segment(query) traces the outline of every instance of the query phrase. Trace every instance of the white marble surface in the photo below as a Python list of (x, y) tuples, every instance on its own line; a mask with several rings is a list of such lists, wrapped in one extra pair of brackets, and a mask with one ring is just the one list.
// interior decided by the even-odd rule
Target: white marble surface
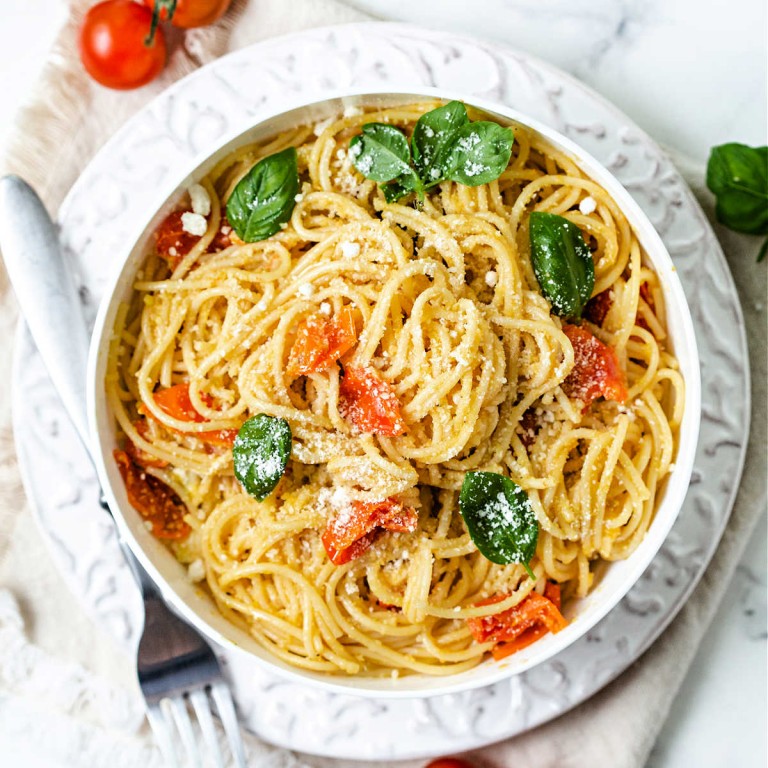
[[(509, 43), (563, 67), (604, 94), (659, 140), (704, 163), (709, 146), (729, 140), (766, 143), (766, 6), (763, 0), (666, 0), (486, 0), (483, 4), (461, 0), (387, 0), (355, 0), (352, 4), (386, 18), (469, 32)], [(728, 599), (716, 615), (650, 761), (651, 768), (675, 768), (679, 766), (760, 768), (766, 764), (766, 520), (764, 516), (736, 573)], [(46, 50), (64, 13), (64, 0), (29, 0), (0, 10), (0, 86), (5, 97), (0, 103), (0, 149), (6, 139), (8, 122), (36, 76)]]

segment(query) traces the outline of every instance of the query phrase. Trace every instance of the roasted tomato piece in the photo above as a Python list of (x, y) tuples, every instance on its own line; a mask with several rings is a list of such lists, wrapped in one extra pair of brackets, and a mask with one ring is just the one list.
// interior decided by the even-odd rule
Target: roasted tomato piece
[(337, 565), (341, 565), (362, 555), (374, 540), (380, 529), (398, 532), (414, 532), (418, 524), (418, 515), (413, 508), (405, 507), (396, 499), (390, 498), (379, 502), (368, 502), (354, 501), (344, 510), (329, 521), (322, 535), (322, 541), (330, 560)]
[(574, 348), (574, 366), (562, 386), (567, 396), (583, 401), (586, 409), (594, 400), (600, 397), (622, 403), (628, 399), (624, 376), (619, 364), (615, 351), (598, 339), (584, 327), (572, 325), (564, 325), (563, 330)]
[(428, 763), (425, 768), (474, 768), (473, 764), (461, 759), (453, 758), (440, 758)]
[[(560, 612), (560, 586), (548, 581), (544, 596), (534, 591), (514, 607), (498, 614), (468, 619), (467, 624), (474, 638), (479, 642), (495, 641), (497, 643), (492, 652), (495, 659), (503, 658), (529, 645), (548, 632), (557, 633), (566, 626), (567, 622)], [(509, 595), (499, 595), (480, 602), (477, 606), (494, 604), (506, 599)]]
[(189, 535), (191, 528), (183, 519), (187, 510), (175, 492), (158, 478), (148, 474), (140, 467), (133, 463), (125, 451), (115, 450), (113, 454), (124, 482), (129, 502), (145, 521), (151, 523), (151, 531), (154, 536), (161, 539), (182, 539)]
[(383, 381), (373, 369), (365, 367), (346, 367), (340, 385), (340, 401), (342, 415), (356, 426), (361, 432), (386, 436), (395, 436), (403, 434), (406, 430), (406, 424), (400, 412), (400, 403), (393, 387), (387, 382)]
[(598, 326), (602, 327), (605, 319), (613, 304), (613, 292), (611, 288), (594, 296), (587, 302), (584, 312), (584, 317), (591, 322)]
[[(168, 388), (158, 390), (153, 394), (156, 404), (168, 415), (177, 420), (198, 423), (202, 423), (207, 420), (195, 410), (189, 395), (189, 383), (181, 383)], [(200, 432), (173, 430), (179, 433), (191, 435), (211, 445), (232, 446), (237, 435), (237, 429), (225, 429)], [(152, 417), (149, 411), (139, 406), (139, 411), (147, 416)], [(206, 405), (210, 405), (211, 399), (207, 395), (203, 398)]]
[(191, 234), (182, 227), (182, 217), (183, 211), (177, 211), (170, 214), (160, 225), (155, 233), (157, 253), (167, 261), (173, 271), (199, 240), (199, 236)]
[(183, 383), (166, 388), (157, 390), (152, 394), (157, 405), (167, 414), (173, 418), (182, 421), (201, 423), (206, 420), (196, 410), (191, 401), (189, 393), (189, 384)]
[(318, 313), (307, 318), (299, 325), (296, 338), (290, 351), (287, 367), (288, 374), (292, 376), (306, 375), (324, 370), (336, 362), (357, 343), (357, 335), (352, 307), (346, 306), (332, 319)]
[(327, 554), (332, 563), (336, 565), (342, 565), (353, 560), (357, 559), (365, 553), (378, 535), (379, 530), (375, 529), (366, 533), (347, 547), (340, 549), (336, 547), (328, 533), (329, 529), (327, 527), (322, 537), (323, 544)]

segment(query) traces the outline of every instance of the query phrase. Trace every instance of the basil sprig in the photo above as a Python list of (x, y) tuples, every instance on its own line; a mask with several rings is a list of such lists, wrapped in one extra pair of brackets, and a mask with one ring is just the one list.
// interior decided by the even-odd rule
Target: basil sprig
[(277, 233), (283, 224), (290, 219), (295, 203), (295, 198), (299, 190), (299, 181), (296, 148), (290, 147), (282, 151), (264, 158), (257, 162), (235, 187), (227, 202), (226, 209), (227, 219), (237, 235), (245, 242), (254, 242), (263, 240)]
[(354, 165), (366, 178), (379, 182), (395, 182), (385, 187), (385, 194), (392, 195), (395, 191), (400, 196), (415, 191), (423, 198), (423, 186), (418, 177), (409, 164), (411, 155), (406, 136), (397, 128), (388, 124), (374, 122), (362, 125), (362, 132), (351, 139), (349, 146), (349, 154)]
[[(768, 146), (752, 147), (737, 143), (729, 143), (712, 148), (707, 167), (706, 184), (716, 197), (716, 216), (719, 222), (733, 230), (749, 234), (768, 235)], [(760, 249), (758, 262), (764, 258), (768, 249), (768, 238)]]
[(237, 478), (249, 494), (261, 502), (273, 491), (284, 473), (292, 449), (292, 435), (290, 427), (285, 419), (260, 414), (248, 419), (239, 430), (233, 446), (234, 471)]
[(530, 561), (535, 554), (538, 537), (538, 523), (530, 501), (524, 490), (510, 479), (497, 473), (487, 472), (467, 472), (464, 478), (459, 498), (459, 508), (473, 542), (481, 553), (490, 561), (499, 564), (522, 563), (532, 579), (534, 575), (530, 568)]
[(591, 253), (579, 228), (564, 217), (554, 214), (534, 211), (530, 216), (529, 228), (532, 265), (543, 294), (548, 299), (557, 315), (568, 318), (579, 318), (584, 307), (591, 297), (595, 279), (594, 264)]
[(381, 183), (386, 200), (391, 202), (413, 192), (422, 200), (426, 190), (446, 180), (451, 180), (469, 186), (478, 186), (497, 179), (509, 164), (514, 137), (511, 130), (489, 121), (470, 121), (465, 105), (457, 100), (421, 115), (415, 126), (410, 146), (404, 133), (399, 129), (385, 123), (367, 123), (362, 128), (362, 132), (351, 139), (349, 147), (352, 163), (363, 176)]

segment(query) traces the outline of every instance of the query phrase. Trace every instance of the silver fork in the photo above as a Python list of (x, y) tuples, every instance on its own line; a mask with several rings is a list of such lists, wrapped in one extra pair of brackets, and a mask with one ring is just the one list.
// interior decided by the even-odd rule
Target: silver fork
[[(211, 698), (227, 735), (236, 768), (245, 768), (246, 762), (232, 698), (218, 662), (210, 647), (198, 633), (169, 610), (153, 582), (118, 534), (120, 545), (141, 589), (145, 610), (145, 621), (137, 658), (138, 679), (147, 704), (148, 718), (168, 764), (179, 768), (177, 743), (180, 739), (185, 755), (180, 764), (185, 768), (203, 765), (188, 707), (192, 707), (209, 757), (208, 764), (221, 768), (224, 764), (212, 715)], [(72, 274), (62, 257), (55, 228), (44, 206), (32, 188), (18, 177), (7, 176), (0, 179), (0, 242), (6, 267), (14, 287), (20, 308), (59, 395), (90, 457), (85, 398), (86, 364), (89, 340)], [(109, 511), (102, 497), (101, 505)]]
[[(147, 716), (166, 763), (173, 768), (201, 768), (206, 765), (224, 768), (224, 761), (212, 715), (212, 699), (225, 731), (234, 765), (238, 768), (246, 768), (246, 761), (237, 718), (229, 687), (225, 680), (218, 660), (208, 644), (199, 633), (170, 611), (150, 577), (124, 542), (120, 540), (121, 548), (141, 590), (145, 612), (145, 619), (137, 653), (137, 676), (146, 704)], [(195, 714), (200, 733), (207, 752), (208, 762), (202, 759), (189, 710), (190, 705)], [(179, 760), (176, 745), (180, 741), (186, 758)], [(102, 496), (101, 505), (110, 511)]]

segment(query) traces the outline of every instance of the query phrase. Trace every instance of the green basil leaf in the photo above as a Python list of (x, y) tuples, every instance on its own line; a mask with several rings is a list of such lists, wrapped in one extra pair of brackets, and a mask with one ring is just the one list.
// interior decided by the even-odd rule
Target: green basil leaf
[(414, 164), (418, 174), (426, 186), (437, 184), (445, 178), (443, 163), (454, 140), (454, 135), (459, 128), (470, 123), (465, 105), (459, 101), (452, 101), (422, 115), (416, 123), (411, 142)]
[(459, 508), (473, 542), (481, 553), (491, 562), (499, 564), (522, 563), (531, 577), (530, 562), (536, 551), (539, 527), (533, 508), (526, 492), (510, 479), (500, 474), (489, 472), (466, 472), (459, 497)]
[(416, 192), (420, 200), (423, 200), (424, 194), (424, 187), (421, 181), (415, 173), (410, 168), (408, 172), (390, 182), (383, 184), (381, 188), (387, 203), (394, 202), (412, 193)]
[(299, 181), (296, 149), (292, 147), (264, 158), (255, 164), (238, 183), (227, 201), (226, 209), (227, 219), (237, 235), (245, 242), (254, 242), (266, 239), (279, 231), (282, 225), (290, 219), (295, 203), (295, 198), (299, 190)]
[(531, 257), (533, 268), (543, 294), (550, 302), (556, 315), (568, 318), (579, 318), (584, 307), (589, 300), (594, 286), (594, 262), (580, 229), (573, 223), (558, 215), (542, 212), (532, 212), (529, 222)]
[(716, 196), (716, 214), (718, 221), (733, 230), (751, 234), (768, 234), (768, 146), (754, 148), (738, 143), (729, 143), (712, 148), (708, 162), (706, 182), (708, 187)]
[(292, 434), (288, 422), (281, 418), (272, 417), (265, 414), (260, 414), (248, 419), (239, 430), (233, 446), (233, 458), (235, 475), (247, 492), (262, 502), (274, 489), (283, 475), (291, 453), (292, 443)]
[(379, 182), (387, 182), (410, 172), (410, 151), (405, 133), (393, 126), (383, 123), (367, 123), (362, 126), (362, 132), (351, 139), (349, 146), (349, 156), (356, 169), (366, 178)]
[[(351, 139), (349, 146), (350, 158), (356, 169), (367, 178), (386, 184), (382, 189), (388, 203), (414, 192), (423, 201), (425, 190), (448, 178), (469, 186), (477, 186), (495, 180), (508, 166), (514, 137), (511, 129), (486, 121), (470, 122), (465, 105), (458, 101), (452, 101), (421, 116), (415, 126), (410, 148), (405, 134), (393, 126), (382, 123), (369, 123), (362, 126), (362, 132)], [(411, 152), (413, 156), (413, 168), (411, 168)]]
[(468, 186), (477, 186), (488, 183), (498, 178), (508, 166), (514, 137), (511, 129), (503, 127), (494, 122), (484, 121), (475, 121), (460, 127), (453, 136), (450, 148), (442, 163), (444, 174), (446, 178)]

